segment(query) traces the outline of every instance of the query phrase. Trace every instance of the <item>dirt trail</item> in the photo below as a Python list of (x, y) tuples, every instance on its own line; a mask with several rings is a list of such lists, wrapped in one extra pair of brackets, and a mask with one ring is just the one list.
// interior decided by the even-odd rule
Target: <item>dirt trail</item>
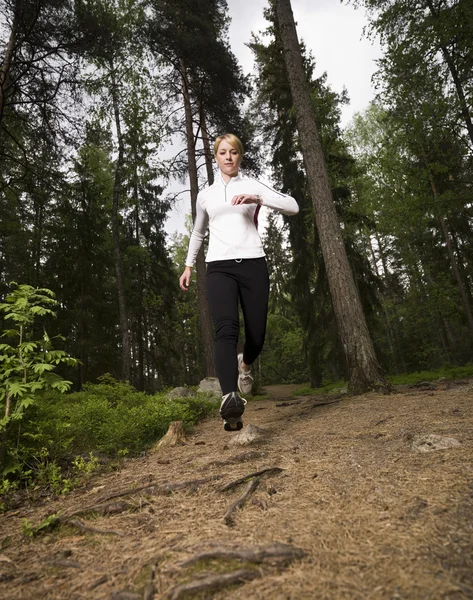
[[(267, 431), (264, 440), (246, 447), (230, 445), (235, 434), (225, 433), (217, 416), (202, 423), (187, 438), (187, 445), (126, 462), (121, 471), (95, 477), (87, 486), (60, 498), (47, 498), (40, 504), (24, 506), (0, 517), (0, 597), (10, 599), (102, 599), (129, 600), (167, 598), (259, 599), (402, 600), (473, 598), (473, 385), (472, 381), (399, 390), (391, 396), (368, 394), (357, 397), (288, 397), (288, 386), (268, 387), (273, 399), (249, 402), (244, 420)], [(54, 512), (64, 521), (55, 528), (29, 540), (20, 532), (23, 518), (37, 525)], [(459, 444), (442, 450), (422, 452), (415, 449), (428, 434), (456, 439)], [(221, 491), (224, 484), (268, 468), (274, 469), (227, 491)], [(182, 584), (217, 586), (213, 591), (183, 593)], [(246, 490), (247, 500), (225, 520), (229, 506)], [(197, 554), (212, 551), (221, 556), (204, 558), (196, 564), (182, 564)], [(432, 450), (439, 439), (426, 438), (421, 449)]]

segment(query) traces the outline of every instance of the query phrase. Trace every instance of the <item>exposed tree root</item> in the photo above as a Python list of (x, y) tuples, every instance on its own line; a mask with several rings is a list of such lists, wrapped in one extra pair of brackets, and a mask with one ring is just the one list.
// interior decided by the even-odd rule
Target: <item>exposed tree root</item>
[(227, 526), (233, 526), (234, 524), (233, 514), (237, 509), (242, 507), (251, 494), (255, 491), (258, 486), (260, 482), (260, 478), (255, 478), (250, 480), (243, 494), (227, 508), (227, 510), (224, 516), (224, 521)]
[(178, 600), (186, 594), (197, 593), (211, 591), (239, 583), (243, 583), (261, 577), (263, 574), (255, 570), (248, 570), (242, 569), (240, 570), (223, 574), (210, 575), (210, 576), (173, 587), (168, 593), (169, 600)]
[(101, 534), (122, 535), (121, 533), (113, 531), (96, 529), (88, 526), (80, 521), (75, 519), (75, 517), (89, 513), (94, 512), (105, 515), (123, 511), (130, 508), (130, 505), (123, 503), (109, 503), (110, 500), (128, 495), (133, 495), (146, 490), (151, 494), (158, 495), (167, 495), (175, 491), (183, 489), (195, 489), (205, 483), (221, 479), (222, 475), (213, 475), (205, 478), (190, 480), (182, 482), (168, 483), (160, 485), (154, 484), (149, 484), (136, 488), (124, 490), (112, 494), (105, 498), (100, 502), (86, 507), (67, 515), (62, 515), (55, 518), (46, 526), (41, 528), (35, 535), (49, 531), (61, 525), (70, 524), (83, 531), (87, 531)]
[(230, 458), (226, 460), (218, 460), (212, 461), (203, 466), (198, 470), (205, 471), (211, 467), (220, 466), (225, 466), (235, 464), (242, 462), (256, 459), (264, 457), (267, 455), (267, 452), (255, 451), (248, 451), (235, 456)]
[(87, 515), (87, 513), (96, 513), (101, 515), (106, 516), (114, 514), (119, 514), (126, 511), (135, 509), (136, 508), (132, 505), (123, 501), (124, 502), (116, 502), (108, 503), (106, 502), (94, 505), (81, 509), (62, 518), (60, 518), (61, 522), (66, 522), (67, 520), (75, 517)]
[(317, 408), (320, 407), (329, 405), (341, 402), (346, 396), (344, 395), (345, 396), (340, 396), (339, 398), (325, 402), (317, 402), (312, 404), (308, 407), (304, 409), (300, 414), (299, 412), (299, 416), (307, 416), (312, 410)]
[(222, 475), (213, 475), (205, 478), (190, 480), (182, 482), (171, 483), (167, 483), (159, 485), (154, 483), (149, 483), (142, 486), (116, 492), (104, 498), (98, 503), (82, 509), (81, 512), (93, 511), (99, 507), (101, 507), (110, 500), (117, 498), (136, 494), (145, 490), (154, 495), (166, 495), (178, 490), (189, 488), (195, 488), (203, 484), (220, 479), (221, 479)]
[(227, 484), (220, 488), (219, 492), (224, 492), (237, 487), (243, 483), (245, 483), (250, 479), (264, 475), (274, 473), (274, 474), (282, 472), (284, 469), (277, 467), (270, 467), (261, 470), (257, 472), (249, 474), (243, 477), (233, 481)]
[(48, 562), (47, 564), (54, 567), (61, 567), (78, 569), (82, 569), (82, 565), (81, 564), (77, 562), (64, 559), (59, 559)]
[(306, 553), (303, 549), (280, 543), (277, 543), (269, 545), (250, 548), (232, 547), (217, 547), (198, 554), (178, 564), (177, 567), (181, 568), (188, 567), (200, 561), (216, 559), (237, 559), (258, 564), (266, 562), (269, 563), (286, 563), (305, 557)]
[(102, 534), (107, 534), (119, 536), (123, 536), (123, 534), (119, 532), (112, 530), (105, 530), (91, 527), (87, 525), (76, 519), (67, 519), (64, 523), (71, 525), (82, 531), (95, 533)]
[(338, 398), (337, 399), (325, 402), (320, 402), (312, 404), (310, 408), (313, 409), (319, 407), (341, 402), (344, 397), (343, 395), (342, 397)]
[(109, 578), (108, 577), (107, 575), (103, 575), (92, 583), (87, 590), (92, 591), (101, 585), (102, 585), (107, 582)]

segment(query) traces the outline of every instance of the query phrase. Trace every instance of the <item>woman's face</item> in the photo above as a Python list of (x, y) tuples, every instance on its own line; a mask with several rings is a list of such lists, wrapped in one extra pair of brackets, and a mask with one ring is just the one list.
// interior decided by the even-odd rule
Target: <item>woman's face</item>
[(239, 166), (241, 161), (241, 157), (237, 150), (225, 140), (222, 140), (218, 147), (216, 158), (217, 164), (223, 174), (233, 177), (238, 174)]

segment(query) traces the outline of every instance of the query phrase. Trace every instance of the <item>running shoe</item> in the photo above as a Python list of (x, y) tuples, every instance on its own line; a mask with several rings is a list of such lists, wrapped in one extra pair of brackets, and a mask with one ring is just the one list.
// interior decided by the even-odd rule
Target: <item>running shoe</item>
[(251, 393), (252, 388), (254, 380), (251, 374), (251, 369), (245, 372), (242, 367), (243, 358), (243, 354), (241, 352), (238, 356), (238, 369), (239, 373), (238, 380), (238, 386), (239, 390), (242, 394), (246, 394)]
[(226, 431), (240, 430), (243, 426), (241, 417), (245, 410), (246, 400), (240, 397), (237, 392), (232, 392), (223, 396), (220, 408), (220, 415), (224, 422), (224, 427)]
[(232, 419), (224, 421), (224, 427), (225, 431), (240, 431), (243, 427), (243, 423), (240, 417), (237, 419)]

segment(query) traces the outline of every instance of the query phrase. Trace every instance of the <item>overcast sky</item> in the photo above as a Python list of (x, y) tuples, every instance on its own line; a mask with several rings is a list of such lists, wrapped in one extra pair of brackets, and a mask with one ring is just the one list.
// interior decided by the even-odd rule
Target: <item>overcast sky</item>
[[(353, 6), (336, 0), (291, 0), (299, 37), (313, 53), (316, 61), (316, 78), (326, 72), (328, 84), (338, 93), (347, 88), (350, 104), (342, 109), (342, 125), (348, 124), (355, 112), (363, 111), (374, 96), (374, 91), (371, 84), (371, 77), (376, 68), (375, 60), (381, 56), (379, 45), (368, 40), (363, 35), (363, 29), (367, 23), (364, 9), (355, 10)], [(263, 16), (263, 11), (267, 4), (267, 0), (227, 0), (231, 19), (229, 34), (231, 49), (239, 61), (245, 74), (253, 72), (253, 61), (252, 52), (244, 45), (249, 42), (252, 34), (266, 29), (267, 23)], [(177, 230), (184, 233), (184, 218), (190, 211), (190, 200), (187, 194), (182, 196), (171, 213), (166, 225), (166, 231), (171, 233)]]

